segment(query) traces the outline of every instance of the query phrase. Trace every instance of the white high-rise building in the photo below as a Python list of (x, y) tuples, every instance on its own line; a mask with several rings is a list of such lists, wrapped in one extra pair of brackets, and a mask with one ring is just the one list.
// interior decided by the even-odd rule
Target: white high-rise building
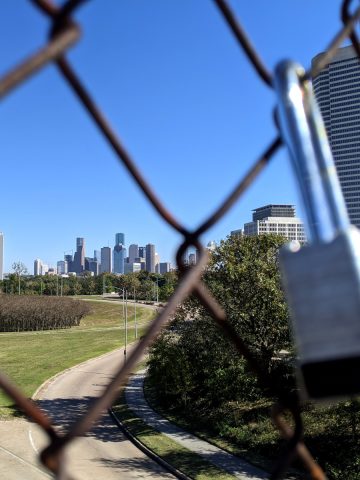
[(4, 236), (2, 232), (0, 232), (0, 280), (3, 280), (3, 276), (4, 272), (3, 273), (4, 265)]
[(59, 275), (63, 275), (68, 273), (68, 266), (67, 261), (62, 260), (57, 262), (57, 274)]
[(253, 221), (244, 224), (244, 236), (251, 236), (265, 234), (273, 234), (280, 235), (290, 240), (295, 240), (301, 243), (306, 242), (306, 237), (303, 222), (295, 216), (295, 207), (292, 205), (267, 205), (253, 210)]
[(34, 262), (34, 276), (42, 275), (42, 261), (40, 259), (36, 259)]
[(49, 265), (47, 264), (42, 263), (41, 268), (41, 275), (46, 275), (49, 271)]
[[(351, 223), (360, 228), (360, 62), (352, 46), (348, 46), (339, 50), (324, 70), (313, 79), (314, 92), (318, 102), (325, 124), (329, 140)], [(324, 52), (314, 57), (312, 63), (316, 66), (323, 56)]]

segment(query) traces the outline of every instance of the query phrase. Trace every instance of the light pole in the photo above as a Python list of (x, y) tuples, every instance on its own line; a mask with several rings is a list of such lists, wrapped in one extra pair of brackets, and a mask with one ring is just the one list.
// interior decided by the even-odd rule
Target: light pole
[(134, 316), (135, 316), (134, 320), (135, 326), (135, 338), (136, 340), (138, 336), (137, 325), (137, 320), (136, 303), (136, 291), (134, 286)]
[(126, 301), (125, 318), (125, 339), (124, 356), (124, 362), (126, 365), (127, 355), (127, 344), (128, 340), (127, 331), (127, 319), (128, 321), (127, 314), (128, 313), (127, 306), (127, 289), (126, 292)]

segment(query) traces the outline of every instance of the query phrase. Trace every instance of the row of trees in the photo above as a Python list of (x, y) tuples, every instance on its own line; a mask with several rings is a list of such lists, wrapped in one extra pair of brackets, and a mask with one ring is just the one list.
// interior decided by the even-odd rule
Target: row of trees
[(166, 301), (173, 291), (177, 281), (177, 272), (170, 272), (162, 275), (150, 273), (146, 271), (121, 275), (117, 275), (105, 273), (95, 277), (88, 275), (80, 277), (71, 276), (66, 278), (59, 276), (26, 276), (23, 270), (20, 271), (21, 264), (18, 270), (14, 268), (14, 273), (10, 274), (7, 279), (0, 282), (0, 288), (3, 293), (12, 294), (65, 296), (70, 295), (89, 295), (115, 292), (120, 293), (122, 289), (126, 289), (130, 298), (135, 295), (137, 299), (148, 301), (159, 299), (159, 301)]
[(78, 326), (82, 317), (90, 313), (91, 309), (87, 302), (80, 301), (67, 298), (48, 298), (37, 296), (28, 297), (22, 296), (14, 296), (6, 295), (1, 298), (0, 307), (0, 332), (50, 330), (64, 328), (69, 328), (73, 326)]

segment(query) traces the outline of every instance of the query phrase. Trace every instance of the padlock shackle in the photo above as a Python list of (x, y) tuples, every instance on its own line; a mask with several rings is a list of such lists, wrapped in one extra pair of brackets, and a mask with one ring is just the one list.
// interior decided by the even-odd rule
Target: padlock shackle
[(278, 96), (280, 129), (283, 140), (288, 148), (295, 173), (299, 183), (307, 217), (310, 239), (314, 243), (331, 241), (340, 231), (345, 231), (350, 225), (345, 203), (328, 140), (323, 120), (313, 92), (311, 82), (305, 79), (305, 70), (298, 64), (291, 61), (282, 61), (276, 66), (274, 78), (274, 85)]

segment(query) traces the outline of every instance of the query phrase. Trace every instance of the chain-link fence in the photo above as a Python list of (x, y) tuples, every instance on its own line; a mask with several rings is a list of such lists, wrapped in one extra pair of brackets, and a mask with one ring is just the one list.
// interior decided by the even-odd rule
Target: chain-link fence
[[(126, 364), (119, 369), (101, 396), (93, 403), (85, 414), (64, 434), (58, 433), (43, 412), (22, 394), (19, 388), (14, 385), (4, 374), (0, 374), (0, 386), (28, 416), (48, 434), (49, 444), (41, 453), (41, 461), (60, 479), (66, 479), (63, 458), (63, 454), (68, 445), (77, 437), (86, 433), (98, 419), (104, 410), (111, 406), (118, 394), (119, 390), (147, 347), (153, 342), (160, 330), (174, 312), (177, 306), (190, 295), (195, 295), (235, 346), (240, 354), (246, 358), (254, 374), (258, 376), (262, 384), (270, 388), (278, 400), (272, 411), (274, 422), (283, 436), (288, 440), (283, 452), (274, 468), (271, 478), (276, 479), (280, 478), (294, 457), (299, 457), (309, 471), (313, 479), (326, 479), (325, 475), (313, 458), (302, 441), (303, 429), (299, 401), (296, 393), (286, 393), (275, 390), (269, 383), (267, 372), (263, 371), (248, 347), (237, 334), (227, 319), (224, 311), (201, 281), (202, 272), (207, 262), (207, 253), (199, 241), (199, 237), (217, 223), (242, 195), (266, 166), (282, 145), (280, 134), (272, 141), (222, 204), (195, 230), (190, 230), (178, 222), (157, 197), (102, 113), (65, 57), (66, 51), (79, 39), (80, 33), (79, 27), (70, 16), (85, 0), (69, 0), (60, 8), (46, 0), (32, 0), (35, 7), (39, 9), (49, 18), (50, 28), (49, 42), (42, 49), (5, 75), (0, 80), (0, 96), (4, 97), (13, 89), (50, 62), (55, 63), (64, 79), (71, 87), (122, 163), (126, 168), (160, 216), (168, 225), (183, 236), (183, 241), (177, 252), (177, 263), (181, 276), (181, 280), (166, 306), (152, 323), (147, 332), (134, 349)], [(242, 48), (245, 52), (249, 61), (268, 88), (273, 88), (273, 76), (263, 61), (225, 0), (213, 0)], [(360, 18), (360, 7), (351, 15), (349, 11), (351, 0), (343, 0), (341, 14), (344, 25), (343, 29), (334, 37), (320, 63), (316, 64), (316, 71), (308, 71), (304, 76), (304, 81), (318, 74), (329, 62), (343, 41), (349, 37), (355, 50), (360, 58), (360, 47), (354, 28), (355, 24)], [(198, 264), (186, 270), (183, 263), (184, 254), (188, 247), (194, 247), (200, 251)], [(290, 428), (283, 415), (285, 411), (290, 412), (293, 418), (295, 429)]]

